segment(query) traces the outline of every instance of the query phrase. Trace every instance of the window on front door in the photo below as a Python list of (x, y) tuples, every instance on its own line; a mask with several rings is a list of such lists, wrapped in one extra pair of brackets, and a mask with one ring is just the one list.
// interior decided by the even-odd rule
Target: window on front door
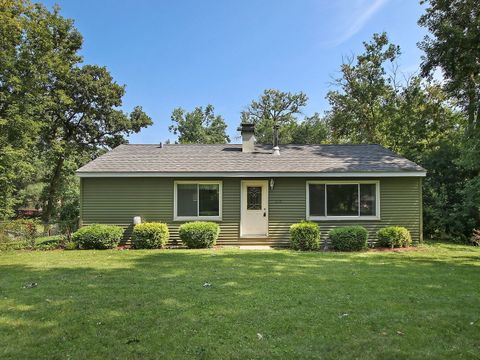
[(262, 187), (260, 186), (247, 186), (247, 210), (261, 210), (262, 206)]

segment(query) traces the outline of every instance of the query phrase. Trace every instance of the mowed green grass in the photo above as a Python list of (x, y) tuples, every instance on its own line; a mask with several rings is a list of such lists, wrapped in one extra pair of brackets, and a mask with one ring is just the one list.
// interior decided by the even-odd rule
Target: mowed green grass
[(478, 359), (480, 355), (480, 252), (478, 248), (450, 245), (431, 245), (407, 252), (321, 253), (304, 253), (289, 251), (191, 250), (135, 251), (92, 251), (10, 252), (0, 254), (0, 359), (296, 359), (404, 359)]

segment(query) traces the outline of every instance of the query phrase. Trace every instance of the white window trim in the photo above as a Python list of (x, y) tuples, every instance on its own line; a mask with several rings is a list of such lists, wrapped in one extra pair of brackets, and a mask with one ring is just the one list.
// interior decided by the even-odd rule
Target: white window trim
[[(325, 221), (330, 220), (381, 220), (380, 211), (380, 180), (343, 180), (341, 181), (306, 181), (306, 219), (309, 220)], [(325, 184), (330, 185), (367, 184), (376, 184), (376, 215), (374, 216), (328, 216), (328, 214), (325, 216), (310, 216), (309, 184)], [(325, 212), (327, 212), (327, 195), (325, 192)]]
[[(173, 208), (174, 213), (173, 220), (176, 221), (195, 221), (199, 220), (216, 221), (222, 221), (223, 196), (223, 181), (213, 181), (203, 180), (201, 181), (174, 181), (174, 210)], [(177, 189), (178, 191), (177, 184), (195, 184), (199, 185), (202, 184), (215, 185), (219, 185), (219, 216), (177, 216)], [(197, 194), (197, 214), (198, 212), (198, 208), (199, 204), (198, 197), (198, 191)]]

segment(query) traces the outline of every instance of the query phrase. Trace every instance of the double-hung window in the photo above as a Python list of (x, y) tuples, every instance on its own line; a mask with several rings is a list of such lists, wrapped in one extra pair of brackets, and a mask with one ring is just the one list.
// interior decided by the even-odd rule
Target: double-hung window
[(221, 220), (222, 212), (221, 204), (222, 204), (222, 181), (178, 181), (174, 183), (174, 220)]
[(372, 219), (380, 219), (380, 214), (379, 181), (344, 181), (340, 182), (324, 181), (309, 181), (307, 184), (307, 218), (311, 220), (325, 220)]

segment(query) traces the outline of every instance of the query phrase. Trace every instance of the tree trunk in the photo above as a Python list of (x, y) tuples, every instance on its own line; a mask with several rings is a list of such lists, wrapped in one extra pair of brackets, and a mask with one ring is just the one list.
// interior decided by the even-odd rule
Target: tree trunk
[(57, 160), (54, 171), (53, 175), (50, 180), (49, 185), (48, 192), (45, 209), (43, 213), (43, 220), (46, 227), (50, 224), (51, 219), (55, 205), (57, 195), (58, 187), (60, 183), (62, 170), (64, 163), (64, 157), (62, 154)]
[(467, 112), (468, 117), (467, 136), (469, 138), (473, 137), (476, 127), (476, 119), (475, 119), (478, 109), (476, 92), (475, 85), (473, 80), (469, 82), (469, 86), (467, 91), (468, 97)]

